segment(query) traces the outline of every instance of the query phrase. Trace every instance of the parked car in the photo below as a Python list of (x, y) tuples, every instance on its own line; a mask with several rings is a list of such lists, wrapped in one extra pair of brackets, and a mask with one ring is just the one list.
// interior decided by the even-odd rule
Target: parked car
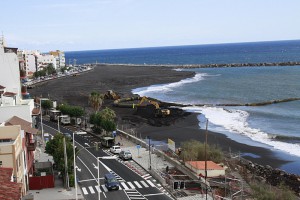
[(110, 152), (115, 154), (119, 154), (122, 150), (120, 146), (113, 146), (110, 148)]
[(105, 174), (104, 179), (105, 184), (106, 188), (110, 191), (111, 190), (119, 190), (119, 183), (115, 176), (113, 174), (109, 173), (107, 174)]
[(132, 159), (132, 155), (130, 151), (126, 150), (127, 151), (123, 150), (119, 153), (119, 157), (124, 160), (128, 160)]

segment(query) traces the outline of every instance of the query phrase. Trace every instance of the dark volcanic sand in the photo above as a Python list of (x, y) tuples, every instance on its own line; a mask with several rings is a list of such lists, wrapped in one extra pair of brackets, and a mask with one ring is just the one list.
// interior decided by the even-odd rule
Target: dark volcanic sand
[[(129, 66), (105, 66), (101, 65), (96, 67), (93, 71), (79, 75), (79, 76), (63, 78), (46, 82), (28, 91), (33, 97), (42, 95), (45, 97), (49, 95), (52, 100), (56, 100), (60, 103), (67, 102), (73, 105), (78, 105), (86, 107), (86, 110), (92, 111), (88, 106), (88, 95), (93, 91), (98, 91), (103, 93), (109, 90), (113, 90), (125, 97), (131, 96), (131, 90), (135, 88), (158, 84), (176, 82), (186, 78), (192, 77), (195, 73), (191, 72), (176, 71), (163, 67)], [(172, 116), (168, 122), (169, 126), (160, 126), (160, 127), (149, 125), (149, 120), (136, 115), (132, 109), (128, 108), (120, 108), (112, 107), (112, 101), (106, 99), (104, 106), (108, 106), (114, 109), (118, 116), (118, 124), (126, 122), (144, 137), (148, 135), (157, 140), (165, 140), (169, 138), (173, 140), (178, 144), (183, 141), (191, 139), (195, 139), (203, 142), (205, 137), (205, 131), (199, 129), (197, 115), (179, 112), (178, 116)], [(272, 151), (263, 148), (250, 146), (236, 142), (219, 133), (208, 132), (208, 143), (215, 144), (227, 151), (230, 148), (232, 152), (251, 153), (258, 155), (259, 158), (246, 157), (248, 159), (261, 165), (269, 165), (276, 168), (287, 162), (275, 157)]]

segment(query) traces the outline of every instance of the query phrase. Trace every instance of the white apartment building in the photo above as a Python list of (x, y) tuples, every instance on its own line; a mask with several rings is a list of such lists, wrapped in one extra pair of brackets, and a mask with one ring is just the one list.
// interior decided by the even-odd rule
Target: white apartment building
[(37, 65), (37, 56), (42, 54), (37, 50), (19, 50), (18, 53), (19, 60), (23, 60), (25, 65), (26, 71), (27, 76), (31, 76), (34, 72), (36, 72), (38, 66)]
[(37, 60), (38, 70), (42, 70), (43, 68), (48, 66), (48, 64), (52, 64), (55, 69), (57, 69), (56, 60), (56, 59), (53, 55), (43, 54), (42, 55), (38, 55), (37, 58)]
[(65, 67), (65, 56), (64, 52), (60, 51), (61, 50), (58, 50), (54, 51), (50, 51), (49, 54), (54, 56), (56, 60), (56, 66), (59, 68)]
[(62, 63), (64, 66), (64, 59), (65, 61), (64, 54), (65, 53), (57, 53), (58, 57), (54, 56), (56, 55), (46, 54), (42, 54), (40, 51), (36, 50), (19, 50), (18, 52), (18, 56), (19, 60), (23, 60), (25, 65), (26, 73), (27, 76), (31, 76), (34, 72), (41, 70), (49, 64), (52, 64), (55, 69)]
[(22, 99), (21, 88), (20, 76), (19, 61), (16, 53), (5, 50), (3, 43), (0, 43), (0, 72), (1, 70), (0, 77), (0, 123), (1, 123), (12, 117), (16, 115), (29, 122), (32, 123), (32, 112), (34, 108), (34, 103), (33, 99)]

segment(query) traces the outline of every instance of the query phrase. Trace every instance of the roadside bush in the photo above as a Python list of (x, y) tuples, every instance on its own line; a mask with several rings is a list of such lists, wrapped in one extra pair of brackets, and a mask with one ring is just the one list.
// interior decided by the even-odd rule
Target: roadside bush
[[(195, 140), (188, 140), (190, 141), (183, 142), (182, 145), (182, 150), (183, 150), (180, 155), (181, 159), (185, 160), (183, 161), (194, 160), (205, 160), (205, 144)], [(209, 145), (207, 143), (207, 159), (210, 160), (211, 160), (217, 163), (222, 162), (223, 158), (223, 153), (218, 147)]]
[(283, 184), (282, 184), (278, 187), (273, 187), (273, 186), (261, 183), (255, 182), (250, 185), (253, 192), (253, 197), (258, 200), (296, 200), (298, 199), (294, 193), (286, 186)]

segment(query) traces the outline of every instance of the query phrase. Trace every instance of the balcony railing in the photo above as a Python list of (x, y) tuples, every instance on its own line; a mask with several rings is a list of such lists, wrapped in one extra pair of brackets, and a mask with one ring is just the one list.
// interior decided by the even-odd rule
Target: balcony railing
[(26, 143), (27, 150), (30, 151), (35, 151), (37, 145), (37, 141), (32, 139)]

